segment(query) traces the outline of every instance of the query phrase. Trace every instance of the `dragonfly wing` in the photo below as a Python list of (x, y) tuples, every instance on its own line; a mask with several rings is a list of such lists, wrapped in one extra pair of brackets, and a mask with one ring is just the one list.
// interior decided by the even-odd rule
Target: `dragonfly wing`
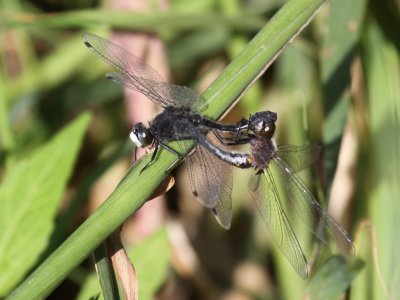
[(174, 104), (172, 99), (168, 99), (168, 94), (165, 94), (165, 90), (169, 86), (167, 83), (152, 81), (154, 80), (144, 79), (137, 76), (133, 76), (128, 73), (113, 72), (105, 74), (108, 79), (124, 86), (130, 89), (141, 93), (147, 97), (154, 102), (165, 108), (166, 107)]
[[(165, 108), (166, 106), (180, 107), (184, 106), (196, 108), (198, 111), (205, 106), (205, 101), (192, 90), (186, 87), (168, 84), (163, 79), (156, 71), (143, 60), (115, 44), (94, 34), (88, 33), (84, 33), (83, 38), (85, 45), (106, 62), (118, 70), (118, 73), (111, 73), (106, 77), (131, 89), (142, 93), (154, 102)], [(199, 99), (199, 103), (194, 104), (196, 99)]]
[(278, 191), (269, 169), (265, 169), (263, 173), (253, 175), (250, 181), (250, 188), (252, 197), (254, 200), (257, 208), (273, 239), (278, 247), (298, 274), (304, 279), (308, 277), (307, 260), (285, 213), (280, 202)]
[(217, 175), (218, 181), (214, 181), (216, 179), (211, 179), (219, 186), (219, 198), (216, 205), (212, 210), (215, 217), (218, 222), (224, 229), (228, 229), (231, 227), (232, 213), (232, 197), (231, 199), (232, 191), (232, 186), (233, 182), (232, 173), (232, 167), (226, 163), (222, 161), (213, 155), (206, 151), (210, 157), (209, 158), (214, 167), (214, 172), (218, 172)]
[(278, 156), (284, 161), (291, 167), (293, 171), (298, 172), (308, 167), (314, 163), (319, 159), (321, 153), (321, 149), (322, 149), (321, 145), (315, 144), (298, 146), (292, 145), (288, 145), (284, 144), (278, 146)]
[(187, 87), (173, 84), (169, 84), (165, 91), (173, 101), (175, 107), (190, 107), (193, 112), (199, 113), (203, 111), (207, 106), (206, 100), (200, 96), (193, 90)]
[(354, 252), (354, 248), (353, 243), (349, 235), (327, 212), (315, 199), (314, 197), (297, 174), (291, 168), (287, 163), (280, 158), (278, 156), (270, 162), (276, 166), (277, 171), (284, 181), (284, 187), (288, 197), (287, 198), (291, 206), (300, 219), (307, 225), (310, 231), (324, 243), (333, 249), (337, 249), (341, 253), (345, 255), (352, 255)]
[(231, 225), (232, 211), (232, 202), (231, 198), (232, 190), (232, 167), (220, 160), (204, 148), (198, 145), (197, 145), (194, 153), (186, 158), (187, 165), (188, 167), (189, 179), (193, 193), (200, 202), (205, 206), (212, 209), (212, 211), (219, 224), (225, 229), (229, 229)]

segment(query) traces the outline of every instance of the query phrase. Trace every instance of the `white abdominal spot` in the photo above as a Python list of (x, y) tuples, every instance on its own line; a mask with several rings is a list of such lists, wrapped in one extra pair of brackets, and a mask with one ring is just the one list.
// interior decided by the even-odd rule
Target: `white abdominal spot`
[(141, 148), (145, 146), (139, 141), (139, 140), (134, 132), (132, 131), (129, 136), (130, 138), (136, 146)]

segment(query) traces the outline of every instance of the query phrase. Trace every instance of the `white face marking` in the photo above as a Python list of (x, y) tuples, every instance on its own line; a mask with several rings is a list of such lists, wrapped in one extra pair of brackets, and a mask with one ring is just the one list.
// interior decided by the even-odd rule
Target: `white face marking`
[(130, 138), (136, 146), (142, 148), (144, 147), (137, 137), (136, 134), (135, 135), (133, 131), (132, 131), (129, 136)]

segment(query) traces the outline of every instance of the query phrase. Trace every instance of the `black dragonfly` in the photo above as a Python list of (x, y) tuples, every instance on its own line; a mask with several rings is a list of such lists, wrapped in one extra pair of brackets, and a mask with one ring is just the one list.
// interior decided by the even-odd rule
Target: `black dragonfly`
[[(277, 114), (270, 111), (263, 111), (250, 116), (249, 120), (244, 119), (240, 123), (240, 131), (230, 138), (225, 138), (226, 144), (243, 144), (250, 143), (252, 153), (248, 155), (247, 164), (241, 168), (253, 168), (257, 171), (252, 175), (249, 183), (251, 194), (256, 206), (274, 241), (298, 274), (304, 279), (308, 277), (308, 271), (307, 260), (285, 212), (282, 200), (288, 200), (288, 205), (316, 237), (332, 249), (337, 250), (342, 254), (348, 256), (354, 254), (354, 246), (350, 236), (327, 212), (317, 201), (297, 174), (300, 171), (311, 165), (318, 157), (321, 149), (319, 145), (307, 145), (303, 146), (285, 145), (277, 146), (273, 137), (275, 130), (275, 123), (277, 119)], [(222, 199), (213, 210), (216, 215), (223, 218), (232, 205), (225, 201), (229, 199)], [(282, 181), (285, 197), (281, 197), (274, 179), (273, 174), (279, 176)]]
[[(154, 146), (154, 150), (150, 163), (156, 158), (157, 151), (160, 147), (169, 151), (178, 157), (176, 162), (187, 149), (187, 140), (195, 142), (195, 150), (192, 155), (185, 157), (188, 166), (189, 178), (192, 190), (197, 199), (208, 208), (214, 208), (218, 202), (231, 203), (232, 183), (232, 170), (225, 162), (234, 166), (246, 166), (248, 157), (245, 153), (225, 150), (218, 141), (223, 139), (218, 131), (241, 132), (240, 123), (231, 125), (225, 125), (199, 115), (207, 106), (206, 101), (189, 88), (182, 86), (166, 83), (158, 73), (141, 59), (115, 44), (94, 34), (86, 33), (83, 36), (84, 44), (106, 62), (115, 68), (118, 72), (107, 74), (107, 78), (121, 84), (126, 87), (146, 95), (149, 99), (163, 107), (163, 111), (154, 118), (147, 127), (142, 123), (137, 123), (129, 136), (138, 147)], [(230, 228), (231, 212), (228, 208), (223, 215), (217, 217), (218, 222), (225, 228)], [(178, 141), (179, 152), (169, 147), (167, 143), (173, 141)], [(217, 135), (218, 139), (212, 138)]]

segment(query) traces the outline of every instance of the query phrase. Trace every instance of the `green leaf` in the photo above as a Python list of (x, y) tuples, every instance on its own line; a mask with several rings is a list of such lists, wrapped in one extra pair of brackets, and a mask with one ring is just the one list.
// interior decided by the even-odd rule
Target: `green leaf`
[(37, 150), (29, 157), (15, 164), (8, 171), (0, 188), (0, 209), (2, 216), (0, 220), (0, 296), (3, 296), (23, 278), (26, 273), (36, 262), (42, 252), (47, 246), (49, 237), (53, 229), (54, 221), (65, 186), (70, 175), (85, 131), (91, 118), (86, 113), (71, 124), (45, 145)]
[(138, 281), (139, 294), (139, 299), (147, 300), (148, 299), (155, 299), (155, 295), (158, 290), (167, 277), (169, 262), (169, 251), (166, 228), (162, 228), (157, 232), (147, 239), (141, 244), (128, 251), (128, 254), (136, 270)]
[(399, 83), (400, 79), (400, 59), (398, 49), (395, 42), (389, 39), (386, 32), (373, 19), (366, 27), (366, 33), (363, 59), (365, 67), (365, 75), (368, 86), (368, 91), (370, 127), (370, 142), (368, 152), (371, 158), (371, 165), (368, 171), (371, 177), (369, 184), (368, 212), (376, 231), (376, 241), (374, 248), (378, 258), (374, 263), (379, 269), (370, 273), (370, 283), (366, 285), (373, 291), (370, 299), (396, 299), (400, 293), (400, 251), (400, 241), (398, 237), (398, 230), (400, 226), (400, 202), (398, 198), (400, 191), (399, 179), (400, 175), (400, 141), (398, 137), (400, 126), (398, 113), (399, 109), (400, 89)]
[(305, 298), (312, 300), (324, 299), (325, 300), (335, 300), (340, 299), (341, 296), (350, 285), (356, 275), (359, 273), (363, 266), (363, 262), (359, 259), (355, 259), (351, 261), (347, 261), (343, 256), (331, 256), (310, 281), (307, 294)]
[(347, 119), (348, 105), (350, 101), (349, 96), (347, 92), (350, 88), (350, 68), (355, 56), (361, 33), (362, 23), (365, 13), (367, 5), (367, 0), (350, 1), (344, 0), (337, 0), (330, 2), (329, 13), (329, 17), (325, 25), (327, 28), (323, 40), (320, 54), (321, 68), (321, 78), (323, 85), (323, 100), (326, 117), (323, 127), (323, 138), (325, 146), (324, 160), (327, 178), (327, 185), (329, 189), (332, 182), (336, 166), (340, 145), (343, 130)]

